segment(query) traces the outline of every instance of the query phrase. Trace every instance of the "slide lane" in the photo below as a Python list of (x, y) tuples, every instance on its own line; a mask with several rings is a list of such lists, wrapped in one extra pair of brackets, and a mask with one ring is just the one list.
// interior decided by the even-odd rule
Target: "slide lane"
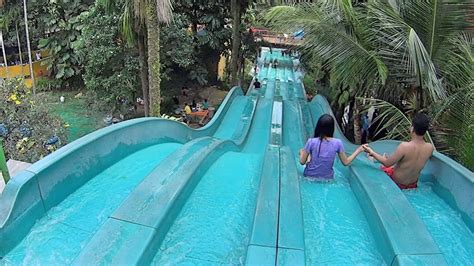
[(255, 117), (246, 142), (242, 150), (238, 152), (228, 152), (215, 161), (202, 177), (201, 181), (187, 200), (181, 212), (173, 223), (153, 261), (154, 265), (186, 263), (192, 263), (242, 264), (245, 260), (253, 218), (263, 161), (263, 150), (269, 139), (269, 135), (271, 108), (272, 102), (264, 99), (259, 101), (256, 110)]
[[(271, 113), (273, 101), (263, 97), (267, 93), (273, 93), (274, 86), (266, 87), (267, 78), (263, 86), (267, 89), (254, 92), (259, 99), (253, 115), (250, 130), (241, 150), (228, 152), (224, 154), (214, 162), (204, 174), (201, 180), (187, 200), (179, 214), (169, 229), (152, 261), (154, 265), (187, 263), (194, 264), (206, 263), (235, 264), (242, 264), (245, 260), (257, 197), (258, 187), (262, 170), (265, 145), (269, 140)], [(223, 123), (221, 128), (217, 131), (216, 136), (232, 135), (226, 131), (226, 123)], [(249, 97), (243, 97), (235, 104), (243, 104), (254, 96)], [(273, 77), (274, 72), (269, 73), (266, 67), (261, 72)], [(237, 110), (246, 110), (241, 105)]]
[[(350, 172), (336, 159), (335, 170), (335, 181), (331, 183), (325, 183), (311, 182), (303, 177), (303, 167), (297, 163), (300, 185), (303, 214), (306, 263), (310, 265), (317, 264), (343, 264), (347, 262), (370, 264), (384, 264), (383, 258), (379, 252), (368, 223), (351, 188), (348, 178)], [(294, 134), (294, 132), (307, 132), (306, 127), (303, 123), (303, 118), (299, 101), (284, 101), (283, 144), (292, 150), (295, 162), (299, 162), (299, 149), (303, 148), (306, 141), (303, 137), (307, 134)], [(318, 118), (321, 114), (315, 114)]]
[(55, 207), (48, 211), (47, 215), (38, 221), (24, 240), (8, 253), (4, 259), (8, 264), (19, 265), (46, 264), (50, 265), (59, 264), (70, 264), (92, 236), (127, 196), (155, 166), (170, 154), (180, 148), (183, 144), (175, 143), (164, 143), (152, 146), (136, 152), (124, 158), (108, 168), (88, 182)]
[(453, 265), (468, 265), (474, 263), (474, 234), (461, 217), (458, 211), (449, 206), (441, 197), (437, 195), (434, 189), (435, 184), (428, 180), (428, 182), (419, 182), (419, 188), (415, 191), (404, 191), (403, 193), (414, 208), (417, 213), (423, 221), (434, 240), (443, 254), (448, 264)]
[[(120, 160), (98, 174), (56, 206), (49, 210), (44, 217), (37, 221), (26, 237), (2, 259), (8, 264), (28, 264), (45, 263), (50, 264), (61, 263), (68, 264), (77, 256), (94, 234), (137, 186), (160, 162), (181, 148), (184, 144), (178, 143), (160, 143), (142, 149)], [(231, 132), (237, 130), (238, 123), (247, 99), (241, 95), (235, 98), (215, 134), (224, 139), (230, 134), (222, 133), (225, 126), (225, 132)], [(68, 248), (58, 248), (64, 245)]]

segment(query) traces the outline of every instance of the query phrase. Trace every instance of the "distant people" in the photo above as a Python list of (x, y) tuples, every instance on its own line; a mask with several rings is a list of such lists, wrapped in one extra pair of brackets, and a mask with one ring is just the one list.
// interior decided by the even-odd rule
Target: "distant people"
[(187, 97), (188, 95), (188, 91), (187, 87), (183, 86), (181, 90), (182, 94), (182, 96), (183, 96)]
[(272, 47), (269, 47), (269, 51), (271, 55), (273, 51), (272, 48)]
[(209, 108), (209, 104), (208, 99), (204, 99), (202, 106), (203, 110), (208, 110)]
[(261, 88), (261, 84), (257, 78), (255, 78), (254, 85), (255, 90), (256, 89), (260, 89)]
[(65, 99), (65, 97), (64, 96), (60, 96), (60, 102), (63, 103), (64, 103)]
[(186, 115), (190, 115), (192, 112), (191, 107), (187, 104), (189, 103), (185, 103), (184, 112), (185, 110)]
[(380, 155), (371, 148), (367, 144), (363, 145), (364, 150), (372, 157), (383, 164), (381, 168), (395, 183), (400, 189), (410, 189), (417, 188), (417, 183), (422, 169), (432, 155), (434, 148), (432, 144), (424, 141), (424, 136), (429, 127), (429, 119), (425, 114), (419, 113), (414, 116), (411, 129), (411, 141), (400, 143), (394, 153), (388, 157)]
[(36, 57), (36, 61), (42, 60), (41, 59), (41, 53), (40, 52), (36, 52), (35, 57)]
[(175, 105), (179, 105), (179, 100), (177, 96), (173, 96), (172, 99)]
[(369, 132), (369, 122), (368, 115), (366, 114), (362, 114), (361, 117), (361, 144), (364, 144), (368, 142)]
[(275, 59), (273, 64), (273, 68), (277, 68), (279, 64), (279, 61), (276, 59)]
[(194, 98), (192, 101), (191, 107), (192, 109), (196, 109), (197, 108), (197, 104)]
[(346, 156), (344, 147), (341, 140), (333, 137), (335, 126), (334, 118), (328, 114), (324, 114), (319, 119), (316, 126), (314, 134), (314, 138), (310, 138), (307, 142), (304, 148), (300, 150), (300, 161), (301, 165), (306, 165), (304, 171), (304, 176), (313, 181), (332, 181), (334, 177), (334, 173), (333, 166), (336, 154), (337, 154), (343, 165), (348, 166), (358, 155), (365, 150), (360, 146), (348, 157)]

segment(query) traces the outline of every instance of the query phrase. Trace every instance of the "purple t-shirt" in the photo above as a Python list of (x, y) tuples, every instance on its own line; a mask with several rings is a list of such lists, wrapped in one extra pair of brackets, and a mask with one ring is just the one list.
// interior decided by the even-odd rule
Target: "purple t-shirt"
[(304, 176), (311, 177), (321, 179), (332, 179), (334, 174), (333, 167), (334, 162), (336, 154), (340, 152), (344, 152), (344, 148), (341, 140), (334, 138), (328, 139), (321, 142), (319, 138), (310, 138), (305, 145), (304, 149), (307, 153), (311, 155), (311, 160), (306, 166), (304, 170)]

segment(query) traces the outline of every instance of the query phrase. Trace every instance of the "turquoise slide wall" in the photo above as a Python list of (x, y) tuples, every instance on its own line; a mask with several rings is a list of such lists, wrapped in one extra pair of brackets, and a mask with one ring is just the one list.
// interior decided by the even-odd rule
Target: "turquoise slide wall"
[[(126, 121), (94, 132), (62, 148), (38, 162), (12, 179), (0, 197), (0, 257), (13, 264), (9, 258), (10, 252), (22, 242), (39, 221), (49, 216), (60, 205), (106, 170), (128, 156), (152, 146), (169, 143), (176, 146), (169, 155), (161, 155), (164, 159), (152, 167), (135, 186), (114, 206), (100, 223), (66, 260), (65, 264), (157, 264), (166, 254), (164, 248), (173, 236), (169, 232), (179, 231), (181, 211), (193, 208), (189, 202), (204, 181), (221, 171), (223, 176), (235, 176), (237, 170), (244, 176), (250, 169), (229, 165), (243, 157), (256, 162), (256, 173), (249, 184), (255, 184), (255, 193), (246, 194), (240, 203), (251, 206), (249, 225), (239, 228), (243, 247), (238, 248), (239, 260), (215, 261), (212, 256), (196, 258), (191, 256), (185, 258), (188, 263), (208, 262), (256, 265), (301, 265), (310, 262), (305, 244), (305, 224), (301, 191), (302, 174), (294, 151), (310, 137), (319, 116), (325, 113), (333, 114), (325, 97), (316, 96), (311, 103), (306, 102), (304, 89), (291, 65), (274, 68), (263, 66), (263, 59), (259, 75), (262, 85), (261, 91), (250, 88), (246, 97), (240, 88), (232, 89), (209, 124), (196, 131), (179, 122), (153, 118), (145, 118)], [(351, 191), (355, 196), (377, 245), (375, 253), (380, 253), (385, 263), (392, 265), (441, 265), (446, 263), (446, 256), (427, 228), (426, 221), (422, 219), (405, 195), (367, 159), (361, 155), (347, 170)], [(433, 183), (433, 191), (461, 216), (464, 224), (474, 231), (474, 178), (473, 173), (441, 153), (435, 152), (422, 173), (421, 181)], [(391, 153), (400, 142), (394, 141), (379, 141), (370, 144), (376, 151)], [(342, 139), (348, 153), (357, 147), (349, 142), (337, 126), (335, 137)], [(225, 184), (209, 189), (217, 194)], [(288, 140), (296, 146), (288, 147), (284, 140)], [(214, 167), (222, 159), (223, 168)], [(35, 258), (41, 263), (41, 253)], [(217, 229), (209, 228), (208, 235)], [(224, 200), (215, 197), (214, 201)]]

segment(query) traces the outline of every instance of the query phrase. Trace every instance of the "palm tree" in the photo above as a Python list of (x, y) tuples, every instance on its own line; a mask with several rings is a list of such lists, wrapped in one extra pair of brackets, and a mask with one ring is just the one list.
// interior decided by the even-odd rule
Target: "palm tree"
[[(392, 132), (404, 132), (410, 115), (421, 110), (432, 112), (436, 124), (451, 112), (443, 103), (450, 102), (455, 103), (461, 94), (464, 102), (458, 106), (472, 106), (472, 97), (465, 97), (472, 92), (474, 75), (472, 51), (473, 39), (464, 30), (469, 25), (468, 16), (473, 8), (468, 1), (415, 0), (369, 1), (365, 4), (356, 3), (346, 0), (323, 0), (316, 3), (272, 8), (266, 16), (267, 21), (277, 28), (288, 30), (298, 28), (305, 29), (305, 39), (303, 47), (304, 54), (320, 60), (330, 76), (332, 89), (350, 92), (342, 95), (346, 98), (355, 100), (355, 96), (380, 98), (390, 103), (381, 106), (381, 102), (377, 102), (379, 108), (386, 110), (380, 118), (385, 122), (389, 121), (384, 128)], [(435, 133), (443, 131), (435, 128), (434, 137), (439, 147), (443, 148), (442, 135)], [(462, 117), (472, 124), (472, 112), (464, 112)], [(408, 119), (391, 119), (396, 113), (399, 118), (408, 112)], [(445, 125), (451, 127), (450, 131), (462, 125)], [(346, 102), (339, 98), (334, 101), (341, 103)]]
[(160, 62), (159, 53), (160, 42), (159, 37), (160, 27), (160, 23), (169, 23), (172, 18), (172, 6), (170, 0), (156, 0), (156, 2), (151, 0), (126, 0), (121, 3), (117, 3), (113, 0), (98, 0), (96, 1), (108, 11), (110, 11), (114, 8), (118, 8), (121, 17), (120, 21), (122, 33), (129, 43), (136, 43), (139, 51), (140, 73), (141, 83), (145, 106), (145, 115), (160, 116), (160, 110), (161, 94), (160, 91)]

